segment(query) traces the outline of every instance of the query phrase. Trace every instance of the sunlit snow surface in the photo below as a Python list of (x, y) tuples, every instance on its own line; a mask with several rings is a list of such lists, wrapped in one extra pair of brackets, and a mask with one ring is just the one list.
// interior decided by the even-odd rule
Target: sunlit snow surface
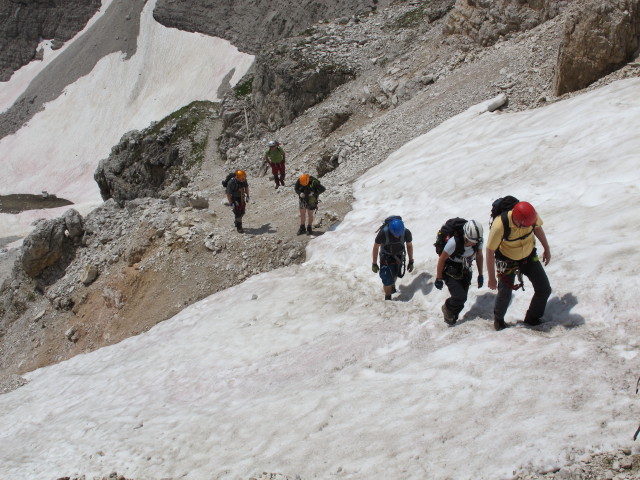
[[(68, 87), (60, 97), (50, 103), (18, 132), (0, 140), (0, 161), (3, 169), (0, 178), (0, 194), (23, 193), (39, 194), (45, 191), (74, 202), (81, 213), (86, 213), (102, 201), (93, 174), (100, 160), (106, 158), (125, 132), (135, 129), (139, 130), (196, 100), (218, 101), (217, 92), (224, 77), (235, 68), (230, 84), (235, 84), (250, 67), (254, 57), (242, 53), (224, 40), (164, 27), (153, 19), (154, 0), (148, 2), (142, 14), (136, 54), (126, 61), (121, 53), (115, 53), (103, 58), (89, 74)], [(29, 223), (40, 217), (52, 218), (61, 215), (67, 208), (26, 212), (20, 215), (0, 214), (0, 236), (22, 235), (29, 231)], [(0, 84), (0, 98), (5, 109), (32, 78), (37, 65), (31, 64), (15, 75), (11, 82)]]
[[(475, 106), (401, 148), (356, 182), (354, 209), (337, 229), (309, 243), (307, 263), (255, 276), (240, 285), (202, 300), (147, 333), (28, 375), (30, 384), (0, 397), (0, 479), (49, 479), (71, 474), (106, 475), (113, 471), (133, 478), (246, 479), (265, 471), (310, 478), (387, 479), (502, 479), (527, 466), (541, 470), (557, 467), (587, 452), (636, 447), (632, 437), (640, 418), (635, 382), (639, 374), (637, 313), (639, 230), (640, 79), (630, 79), (533, 111), (511, 114), (487, 113), (484, 105)], [(432, 246), (438, 226), (447, 218), (459, 215), (486, 223), (492, 200), (506, 193), (532, 202), (544, 220), (553, 256), (547, 271), (554, 290), (545, 315), (548, 323), (538, 331), (518, 325), (497, 333), (492, 327), (493, 292), (473, 286), (459, 325), (448, 328), (439, 309), (447, 294), (432, 288), (436, 257)], [(369, 270), (375, 229), (387, 214), (401, 214), (414, 235), (416, 270), (400, 280), (398, 301), (384, 302), (379, 279)], [(525, 291), (516, 293), (506, 319), (512, 325), (522, 318), (533, 291), (528, 282)]]

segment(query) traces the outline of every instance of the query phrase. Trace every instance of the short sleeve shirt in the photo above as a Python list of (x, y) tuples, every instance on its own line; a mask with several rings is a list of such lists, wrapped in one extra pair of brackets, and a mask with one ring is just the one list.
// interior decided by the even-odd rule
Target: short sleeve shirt
[[(456, 249), (456, 241), (455, 237), (451, 237), (447, 242), (444, 247), (443, 251), (450, 255), (449, 260), (455, 262), (461, 263), (466, 258), (469, 262), (473, 260), (477, 249), (474, 249), (473, 246), (465, 246), (461, 258), (457, 256), (456, 257), (452, 257)], [(482, 240), (478, 247), (478, 248), (482, 248)]]
[[(385, 253), (391, 256), (396, 255), (401, 255), (404, 250), (404, 245), (399, 238), (395, 237), (389, 232), (389, 244), (383, 247), (380, 251), (381, 258)], [(384, 245), (386, 238), (384, 230), (385, 229), (381, 229), (376, 236), (375, 241), (376, 244)], [(412, 243), (412, 235), (410, 229), (405, 229), (404, 238), (404, 243)]]
[(275, 147), (277, 148), (269, 149), (265, 152), (265, 156), (269, 159), (271, 163), (275, 163), (277, 164), (282, 162), (284, 158), (284, 152), (281, 147)]

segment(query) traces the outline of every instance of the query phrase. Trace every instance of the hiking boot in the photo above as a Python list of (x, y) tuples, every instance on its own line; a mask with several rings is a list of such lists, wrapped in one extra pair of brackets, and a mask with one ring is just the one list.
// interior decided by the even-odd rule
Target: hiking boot
[(525, 317), (524, 322), (526, 324), (530, 326), (537, 326), (541, 324), (542, 322), (543, 321), (539, 318), (531, 317)]
[(390, 294), (386, 295), (385, 296), (385, 300), (392, 300), (392, 298)]
[(508, 328), (508, 326), (504, 321), (504, 319), (496, 318), (494, 320), (494, 327), (496, 331), (499, 331)]
[(305, 233), (306, 232), (305, 227), (304, 225), (300, 225), (300, 226), (297, 232), (297, 235), (301, 235)]
[(396, 284), (392, 285), (391, 292), (393, 294), (397, 293), (397, 290), (395, 285)]
[(453, 325), (456, 323), (456, 319), (450, 312), (446, 306), (446, 304), (442, 304), (442, 310), (444, 317), (444, 321), (449, 325)]
[(276, 191), (279, 187), (279, 183), (277, 182), (276, 182), (275, 187)]
[(244, 233), (244, 230), (241, 224), (238, 224), (236, 227), (238, 233)]
[(312, 226), (310, 225), (308, 225), (306, 229), (306, 231), (307, 235), (311, 235), (312, 233)]

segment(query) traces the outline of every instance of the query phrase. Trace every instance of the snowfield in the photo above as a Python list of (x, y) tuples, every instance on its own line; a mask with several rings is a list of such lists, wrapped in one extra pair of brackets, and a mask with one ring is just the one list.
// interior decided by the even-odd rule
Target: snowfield
[[(24, 127), (14, 134), (0, 140), (0, 157), (3, 163), (3, 174), (0, 183), (0, 195), (19, 193), (39, 194), (45, 191), (74, 202), (74, 208), (84, 215), (102, 202), (93, 174), (100, 160), (106, 158), (125, 132), (139, 130), (196, 100), (219, 101), (218, 91), (225, 77), (232, 86), (243, 76), (253, 62), (253, 56), (242, 53), (225, 40), (163, 27), (154, 20), (152, 14), (156, 1), (148, 1), (142, 14), (136, 54), (126, 61), (120, 52), (103, 57), (90, 74), (68, 86), (63, 95), (51, 102)], [(4, 236), (24, 235), (31, 230), (30, 224), (37, 218), (56, 218), (69, 207), (55, 209), (25, 212), (19, 215), (0, 214), (0, 230)], [(0, 85), (1, 108), (6, 109), (32, 79), (37, 69), (42, 70), (52, 59), (39, 65), (31, 63), (15, 74), (9, 82)], [(95, 21), (95, 16), (85, 29), (86, 32)], [(103, 3), (99, 16), (107, 8)]]
[[(310, 242), (307, 263), (261, 274), (195, 304), (140, 336), (29, 374), (30, 383), (0, 398), (0, 477), (4, 479), (49, 479), (71, 474), (106, 475), (113, 471), (134, 478), (247, 478), (267, 470), (304, 478), (393, 479), (451, 478), (462, 479), (508, 478), (522, 468), (553, 469), (591, 452), (622, 448), (639, 451), (632, 439), (640, 417), (635, 385), (639, 371), (637, 313), (639, 230), (640, 79), (630, 79), (532, 111), (508, 114), (486, 112), (487, 103), (473, 107), (399, 149), (356, 182), (354, 209), (337, 229)], [(531, 202), (542, 216), (553, 256), (547, 270), (553, 290), (542, 327), (528, 329), (520, 322), (533, 292), (530, 284), (516, 294), (505, 319), (515, 327), (499, 332), (493, 331), (492, 310), (495, 293), (473, 285), (459, 324), (451, 328), (443, 322), (440, 307), (448, 295), (433, 288), (436, 257), (432, 244), (439, 226), (449, 217), (475, 218), (487, 228), (491, 201), (508, 193)], [(414, 235), (415, 271), (402, 278), (395, 302), (384, 302), (380, 280), (369, 270), (376, 227), (389, 214), (401, 214)]]

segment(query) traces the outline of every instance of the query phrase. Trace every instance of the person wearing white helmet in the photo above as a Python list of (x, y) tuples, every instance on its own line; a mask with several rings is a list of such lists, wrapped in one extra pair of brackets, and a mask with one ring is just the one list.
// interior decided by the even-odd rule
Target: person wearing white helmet
[(472, 278), (472, 262), (476, 260), (478, 271), (477, 284), (478, 288), (482, 287), (484, 282), (483, 271), (484, 264), (482, 251), (483, 235), (483, 226), (474, 220), (470, 220), (463, 224), (462, 235), (452, 235), (447, 241), (438, 259), (435, 286), (441, 290), (446, 283), (450, 296), (442, 306), (444, 321), (451, 326), (455, 324), (466, 302)]
[(268, 142), (268, 148), (265, 153), (264, 158), (265, 163), (270, 165), (275, 183), (275, 189), (278, 189), (280, 185), (284, 187), (285, 169), (285, 159), (286, 155), (284, 151), (277, 141), (273, 140)]

